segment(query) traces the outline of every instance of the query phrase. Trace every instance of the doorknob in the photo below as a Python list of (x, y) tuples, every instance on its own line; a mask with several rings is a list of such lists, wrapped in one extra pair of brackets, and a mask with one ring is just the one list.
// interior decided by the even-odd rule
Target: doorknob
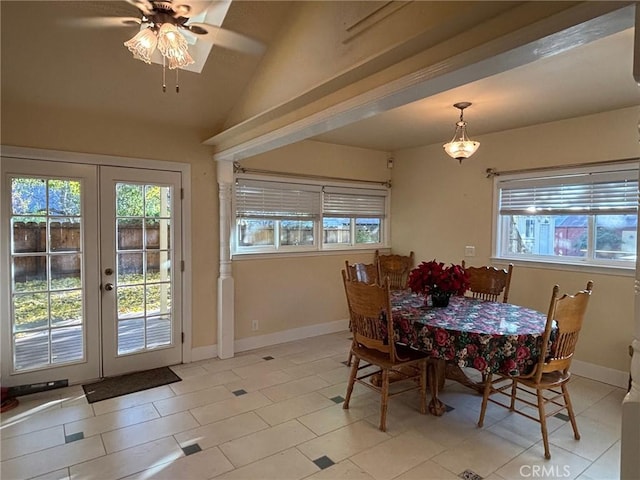
[(112, 291), (114, 287), (115, 286), (111, 283), (107, 283), (104, 288), (108, 291)]

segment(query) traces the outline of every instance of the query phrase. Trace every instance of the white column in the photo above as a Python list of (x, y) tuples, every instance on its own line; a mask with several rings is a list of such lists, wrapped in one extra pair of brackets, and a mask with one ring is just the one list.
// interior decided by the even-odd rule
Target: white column
[(233, 178), (233, 163), (226, 161), (217, 161), (217, 178), (219, 190), (219, 214), (220, 252), (218, 286), (218, 338), (217, 349), (218, 357), (223, 359), (234, 357), (234, 281), (232, 272), (231, 249), (232, 194)]
[[(636, 260), (635, 300), (634, 314), (635, 318), (634, 337), (632, 341), (632, 357), (630, 371), (632, 380), (630, 390), (623, 400), (622, 412), (620, 479), (625, 480), (636, 480), (640, 478), (640, 258)], [(640, 86), (640, 4), (636, 2), (634, 49), (634, 60), (633, 73), (636, 81)], [(640, 252), (640, 240), (638, 240), (636, 252)], [(639, 135), (640, 133), (640, 119), (638, 120)]]

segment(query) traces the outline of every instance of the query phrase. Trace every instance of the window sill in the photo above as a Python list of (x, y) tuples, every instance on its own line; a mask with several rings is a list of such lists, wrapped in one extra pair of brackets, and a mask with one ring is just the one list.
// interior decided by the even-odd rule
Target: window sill
[(384, 246), (368, 246), (364, 247), (353, 247), (338, 249), (317, 250), (309, 251), (303, 251), (257, 252), (232, 253), (232, 261), (240, 261), (262, 259), (277, 259), (284, 258), (307, 257), (330, 256), (356, 254), (369, 253), (373, 254), (376, 250), (385, 251), (390, 249), (390, 247)]
[(529, 259), (497, 257), (490, 257), (493, 264), (500, 265), (506, 265), (511, 263), (515, 266), (520, 266), (530, 268), (553, 270), (594, 273), (594, 274), (620, 276), (623, 277), (635, 277), (635, 264), (629, 267), (619, 266), (596, 265), (580, 263), (571, 263), (563, 259), (562, 263), (558, 262), (544, 261)]

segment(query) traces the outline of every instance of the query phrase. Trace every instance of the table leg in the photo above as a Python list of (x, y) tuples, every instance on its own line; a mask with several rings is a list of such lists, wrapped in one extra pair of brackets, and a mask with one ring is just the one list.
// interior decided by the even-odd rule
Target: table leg
[(430, 413), (437, 416), (442, 416), (446, 409), (445, 404), (439, 400), (438, 395), (439, 387), (441, 382), (444, 378), (445, 372), (445, 361), (442, 359), (430, 359), (427, 364), (427, 368), (428, 384), (429, 384), (432, 398), (428, 407)]

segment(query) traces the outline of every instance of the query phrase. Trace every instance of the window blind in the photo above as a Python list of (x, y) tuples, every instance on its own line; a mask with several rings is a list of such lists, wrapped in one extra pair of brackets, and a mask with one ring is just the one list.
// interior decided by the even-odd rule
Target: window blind
[(320, 214), (320, 186), (288, 183), (238, 179), (235, 187), (236, 217), (242, 217), (297, 220), (318, 218)]
[(387, 192), (383, 190), (353, 189), (346, 189), (338, 187), (325, 187), (323, 198), (323, 215), (331, 217), (358, 218), (366, 217), (383, 218), (385, 215), (385, 207)]
[(578, 174), (562, 176), (507, 180), (499, 183), (499, 214), (514, 215), (594, 214), (617, 214), (636, 213), (638, 209), (638, 170), (621, 170), (611, 172)]

